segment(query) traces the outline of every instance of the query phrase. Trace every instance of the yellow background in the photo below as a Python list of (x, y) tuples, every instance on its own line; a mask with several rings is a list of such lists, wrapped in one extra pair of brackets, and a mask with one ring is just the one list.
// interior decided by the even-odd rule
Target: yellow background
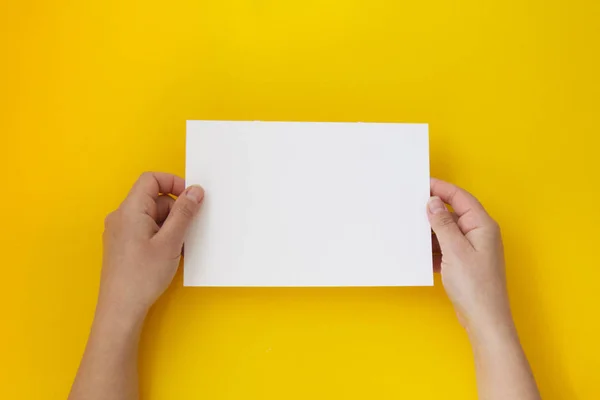
[[(506, 247), (509, 288), (518, 330), (545, 399), (597, 399), (600, 364), (600, 266), (598, 262), (599, 189), (600, 3), (594, 0), (322, 1), (232, 1), (64, 1), (4, 0), (1, 6), (0, 123), (2, 158), (2, 281), (0, 295), (0, 397), (4, 399), (65, 399), (85, 345), (97, 295), (104, 216), (118, 205), (137, 176), (146, 169), (184, 174), (185, 119), (430, 122), (431, 173), (474, 191), (502, 226)], [(437, 279), (435, 288), (311, 289), (217, 289), (183, 288), (181, 274), (153, 310), (144, 331), (139, 360), (143, 399), (309, 399), (476, 398), (475, 381), (469, 344)]]

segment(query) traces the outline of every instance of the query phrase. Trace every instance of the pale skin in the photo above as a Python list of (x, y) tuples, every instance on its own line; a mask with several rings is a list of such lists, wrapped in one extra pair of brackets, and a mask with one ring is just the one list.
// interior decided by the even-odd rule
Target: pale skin
[[(171, 283), (178, 267), (183, 247), (184, 236), (191, 222), (200, 209), (205, 191), (199, 186), (186, 187), (183, 178), (163, 173), (146, 173), (141, 176), (119, 208), (108, 216), (105, 223), (103, 264), (98, 303), (88, 343), (69, 396), (69, 400), (131, 400), (139, 398), (138, 389), (137, 364), (139, 339), (148, 310)], [(426, 211), (433, 231), (434, 269), (441, 274), (443, 285), (469, 338), (474, 354), (479, 398), (488, 400), (511, 399), (540, 399), (538, 389), (519, 341), (511, 313), (507, 294), (502, 241), (499, 226), (471, 194), (451, 184), (431, 178), (431, 196)], [(455, 212), (450, 212), (444, 204), (450, 204)], [(176, 200), (167, 194), (178, 196)]]

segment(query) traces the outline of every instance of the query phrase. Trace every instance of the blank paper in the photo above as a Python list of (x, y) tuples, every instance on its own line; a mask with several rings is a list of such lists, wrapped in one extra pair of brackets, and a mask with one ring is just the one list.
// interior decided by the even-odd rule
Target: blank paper
[(205, 188), (204, 203), (189, 232), (185, 243), (184, 282), (185, 286), (421, 286), (433, 284), (430, 226), (427, 221), (426, 206), (430, 194), (429, 179), (428, 128), (427, 124), (187, 121), (186, 185), (199, 184)]

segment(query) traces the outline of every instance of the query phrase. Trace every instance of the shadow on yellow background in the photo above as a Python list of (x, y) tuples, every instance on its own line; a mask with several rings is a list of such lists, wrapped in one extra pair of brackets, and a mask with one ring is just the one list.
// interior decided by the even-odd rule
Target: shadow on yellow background
[[(185, 119), (430, 122), (432, 174), (473, 190), (503, 227), (507, 255), (509, 288), (518, 330), (545, 399), (598, 399), (600, 274), (596, 249), (600, 216), (598, 112), (600, 104), (600, 4), (595, 1), (341, 1), (58, 1), (11, 1), (0, 6), (2, 178), (2, 271), (0, 349), (0, 397), (8, 399), (65, 399), (74, 376), (91, 323), (98, 286), (103, 217), (117, 206), (134, 180), (144, 169), (184, 173)], [(143, 338), (139, 365), (143, 399), (310, 399), (476, 398), (470, 347), (438, 280), (434, 288), (312, 289), (183, 289), (180, 277), (151, 312)]]

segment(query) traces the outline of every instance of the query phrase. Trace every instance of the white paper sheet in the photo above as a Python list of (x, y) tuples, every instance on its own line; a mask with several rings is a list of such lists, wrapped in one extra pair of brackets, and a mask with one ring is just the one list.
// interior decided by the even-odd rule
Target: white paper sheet
[(186, 184), (201, 184), (206, 191), (203, 207), (190, 230), (185, 244), (184, 281), (185, 286), (424, 286), (433, 284), (430, 228), (426, 216), (426, 204), (430, 194), (429, 180), (428, 128), (425, 124), (337, 123), (187, 121)]

